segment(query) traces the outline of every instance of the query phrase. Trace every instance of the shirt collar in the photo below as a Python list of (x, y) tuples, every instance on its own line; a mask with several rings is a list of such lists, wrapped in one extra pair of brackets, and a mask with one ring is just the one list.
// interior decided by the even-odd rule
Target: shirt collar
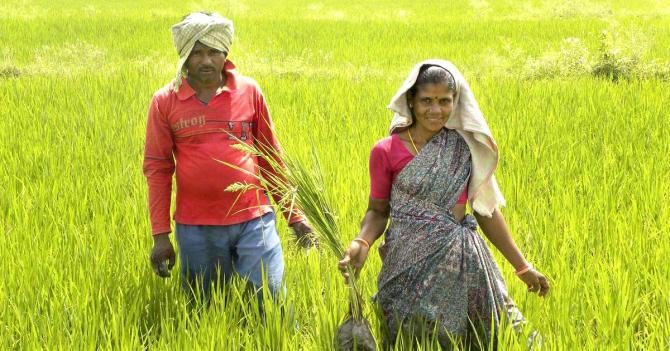
[[(226, 84), (222, 87), (217, 90), (216, 95), (218, 95), (224, 91), (232, 91), (237, 89), (237, 73), (236, 68), (232, 61), (226, 60), (225, 65), (224, 63), (223, 71), (226, 77)], [(182, 82), (177, 93), (177, 96), (179, 100), (183, 101), (189, 98), (195, 94), (195, 90), (190, 86), (186, 77), (182, 77)]]

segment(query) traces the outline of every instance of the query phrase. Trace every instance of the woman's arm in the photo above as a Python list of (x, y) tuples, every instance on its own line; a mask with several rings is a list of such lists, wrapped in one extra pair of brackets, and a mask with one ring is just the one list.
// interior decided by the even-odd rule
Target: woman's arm
[[(514, 268), (518, 272), (530, 266), (517, 246), (511, 235), (504, 218), (501, 212), (496, 208), (491, 217), (481, 216), (475, 212), (475, 216), (480, 227), (484, 233), (491, 242), (503, 255)], [(518, 276), (526, 283), (530, 292), (538, 292), (540, 296), (545, 296), (548, 292), (550, 287), (546, 278), (541, 273), (534, 269), (530, 269)]]
[(347, 266), (350, 264), (356, 268), (356, 274), (360, 271), (367, 257), (371, 245), (383, 234), (388, 222), (390, 211), (389, 199), (382, 200), (370, 198), (368, 207), (361, 224), (361, 229), (357, 238), (352, 241), (346, 251), (343, 259), (339, 261), (338, 266), (345, 278), (348, 278), (348, 273), (346, 273)]
[(489, 240), (503, 255), (512, 266), (517, 270), (523, 269), (528, 264), (522, 253), (521, 253), (512, 237), (502, 214), (498, 209), (495, 209), (491, 217), (486, 217), (474, 212), (475, 216), (480, 227)]
[(389, 199), (376, 199), (370, 198), (369, 201), (368, 208), (361, 223), (361, 229), (357, 238), (361, 238), (371, 245), (381, 236), (386, 228), (388, 222), (390, 211)]

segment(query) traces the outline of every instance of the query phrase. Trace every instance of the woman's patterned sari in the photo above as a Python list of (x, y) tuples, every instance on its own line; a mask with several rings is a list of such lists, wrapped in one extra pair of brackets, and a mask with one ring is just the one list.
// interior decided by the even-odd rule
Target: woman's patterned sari
[(423, 321), (436, 330), (441, 344), (449, 345), (448, 336), (472, 341), (473, 333), (485, 346), (491, 340), (503, 319), (507, 319), (514, 327), (524, 323), (523, 318), (507, 295), (507, 290), (499, 270), (486, 244), (476, 231), (477, 225), (474, 217), (468, 214), (460, 224), (456, 222), (451, 211), (467, 184), (471, 169), (470, 149), (457, 131), (443, 128), (401, 172), (393, 183), (390, 202), (391, 208), (391, 222), (385, 236), (385, 242), (380, 249), (383, 254), (383, 264), (378, 279), (378, 293), (376, 298), (387, 320), (392, 342), (400, 326), (406, 330), (418, 321)]

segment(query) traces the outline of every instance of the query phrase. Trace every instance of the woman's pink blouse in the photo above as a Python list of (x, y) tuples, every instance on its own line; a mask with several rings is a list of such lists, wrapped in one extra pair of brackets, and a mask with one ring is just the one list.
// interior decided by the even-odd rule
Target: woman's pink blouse
[[(393, 134), (376, 143), (371, 152), (369, 163), (370, 179), (370, 197), (374, 199), (389, 199), (393, 182), (402, 169), (412, 160), (414, 156), (407, 148), (397, 134)], [(462, 204), (466, 203), (468, 190), (467, 185), (464, 191), (459, 198), (457, 203)]]

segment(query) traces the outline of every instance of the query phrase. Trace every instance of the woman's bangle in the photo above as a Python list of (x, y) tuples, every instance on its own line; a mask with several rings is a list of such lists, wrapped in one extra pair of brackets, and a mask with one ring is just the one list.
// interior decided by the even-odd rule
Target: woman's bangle
[(519, 276), (523, 274), (524, 274), (534, 268), (532, 264), (527, 264), (526, 266), (520, 269), (515, 271), (515, 273), (518, 277)]
[(352, 240), (360, 243), (368, 249), (370, 248), (370, 243), (366, 240), (362, 238), (358, 237)]

